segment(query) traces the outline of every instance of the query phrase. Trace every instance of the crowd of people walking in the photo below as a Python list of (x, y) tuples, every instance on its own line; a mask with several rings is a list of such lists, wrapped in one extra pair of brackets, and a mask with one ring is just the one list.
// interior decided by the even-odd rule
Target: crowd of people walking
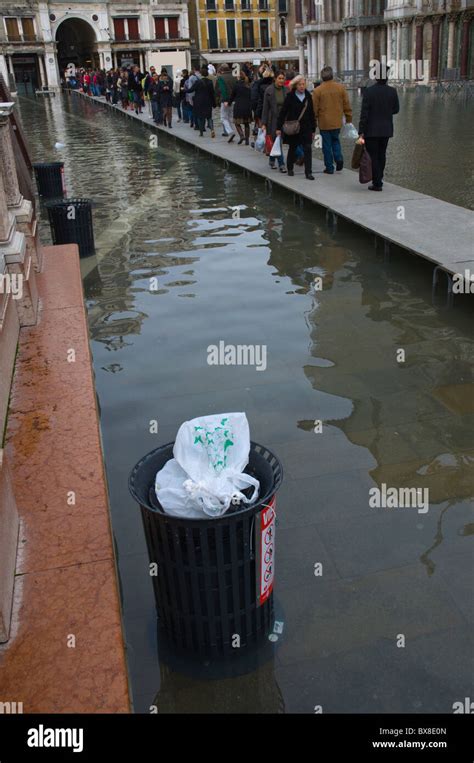
[[(172, 129), (174, 107), (179, 121), (187, 124), (202, 137), (208, 132), (211, 138), (216, 138), (214, 110), (219, 109), (223, 136), (231, 143), (237, 138), (238, 145), (257, 147), (268, 156), (270, 167), (293, 177), (295, 165), (302, 165), (307, 180), (314, 180), (312, 146), (319, 127), (326, 175), (342, 171), (344, 164), (340, 136), (344, 124), (352, 125), (352, 109), (348, 93), (344, 85), (336, 81), (331, 67), (325, 66), (321, 72), (321, 81), (309, 84), (303, 75), (277, 69), (266, 61), (256, 72), (250, 64), (235, 66), (223, 63), (218, 70), (211, 64), (179, 72), (172, 78), (164, 66), (158, 74), (154, 67), (142, 74), (138, 66), (108, 71), (81, 71), (68, 86), (81, 88), (84, 92), (97, 96), (105, 95), (107, 102), (123, 109), (133, 109), (138, 115), (148, 108), (154, 123)], [(393, 116), (400, 109), (396, 89), (389, 86), (386, 79), (379, 79), (364, 91), (358, 132), (352, 128), (360, 144), (364, 144), (372, 163), (372, 181), (369, 190), (382, 191), (388, 141), (393, 135)], [(288, 146), (286, 162), (283, 147), (284, 143)]]

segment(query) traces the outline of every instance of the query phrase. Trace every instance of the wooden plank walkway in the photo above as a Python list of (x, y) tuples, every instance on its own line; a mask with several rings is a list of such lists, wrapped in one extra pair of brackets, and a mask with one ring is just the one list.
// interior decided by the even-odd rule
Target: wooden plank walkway
[[(216, 138), (212, 139), (208, 130), (202, 138), (186, 124), (175, 121), (171, 129), (155, 125), (146, 109), (142, 115), (107, 104), (104, 97), (99, 98), (72, 91), (74, 93), (109, 108), (118, 114), (140, 121), (152, 130), (162, 132), (223, 160), (302, 197), (367, 230), (386, 241), (424, 258), (451, 274), (462, 273), (467, 269), (474, 273), (474, 214), (471, 210), (386, 182), (382, 194), (368, 192), (367, 186), (359, 184), (357, 173), (346, 169), (331, 176), (323, 174), (324, 164), (315, 158), (312, 165), (316, 181), (306, 181), (302, 168), (295, 168), (295, 176), (291, 178), (269, 168), (267, 158), (248, 147), (231, 144), (217, 132)], [(346, 155), (346, 163), (351, 160)]]

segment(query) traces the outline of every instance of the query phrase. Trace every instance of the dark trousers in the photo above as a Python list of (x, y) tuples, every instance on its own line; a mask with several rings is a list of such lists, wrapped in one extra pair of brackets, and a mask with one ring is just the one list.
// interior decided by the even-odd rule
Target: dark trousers
[[(312, 174), (312, 142), (301, 144), (304, 152), (304, 160), (305, 174), (308, 175)], [(298, 144), (292, 141), (289, 146), (287, 158), (287, 166), (288, 170), (293, 170), (295, 159), (296, 149)]]
[(372, 167), (372, 184), (376, 187), (382, 187), (383, 183), (383, 179), (386, 160), (386, 152), (389, 139), (388, 137), (365, 137), (365, 145), (371, 159)]

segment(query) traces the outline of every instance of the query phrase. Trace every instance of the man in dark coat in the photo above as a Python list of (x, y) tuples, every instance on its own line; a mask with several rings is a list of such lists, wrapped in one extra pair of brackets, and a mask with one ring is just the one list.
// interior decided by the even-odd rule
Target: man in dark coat
[(368, 186), (370, 191), (382, 191), (384, 170), (386, 161), (386, 152), (389, 139), (393, 136), (393, 115), (399, 113), (399, 102), (396, 89), (387, 85), (387, 79), (378, 79), (373, 87), (367, 88), (364, 92), (359, 125), (359, 135), (364, 138), (367, 151), (370, 156), (372, 164), (372, 185)]
[(206, 66), (201, 67), (201, 78), (196, 81), (187, 93), (194, 93), (193, 104), (193, 115), (197, 122), (201, 137), (205, 129), (206, 119), (211, 128), (211, 137), (215, 137), (212, 116), (212, 110), (216, 105), (214, 85), (208, 76), (208, 70)]
[(293, 176), (296, 150), (300, 144), (303, 148), (304, 153), (305, 175), (308, 180), (315, 180), (312, 171), (312, 144), (316, 128), (316, 122), (313, 105), (312, 97), (306, 89), (306, 79), (300, 75), (290, 83), (290, 91), (286, 97), (277, 119), (277, 129), (276, 136), (281, 135), (285, 122), (300, 120), (299, 132), (294, 135), (285, 135), (285, 141), (290, 145), (287, 158), (288, 176)]
[(138, 66), (134, 65), (129, 75), (128, 81), (129, 85), (129, 89), (133, 94), (133, 101), (136, 114), (142, 113), (142, 93), (143, 95), (142, 82), (143, 76)]

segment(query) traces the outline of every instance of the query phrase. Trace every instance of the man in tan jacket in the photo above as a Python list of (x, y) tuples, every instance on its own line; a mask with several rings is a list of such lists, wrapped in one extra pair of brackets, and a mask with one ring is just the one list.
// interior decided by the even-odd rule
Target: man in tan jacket
[(339, 136), (342, 125), (342, 119), (344, 114), (347, 123), (352, 123), (352, 110), (347, 91), (343, 84), (335, 82), (333, 78), (333, 71), (331, 67), (327, 66), (321, 70), (322, 83), (314, 89), (312, 95), (315, 114), (322, 138), (322, 144), (325, 167), (324, 174), (334, 174), (334, 162), (336, 166), (336, 171), (343, 170), (343, 156)]

